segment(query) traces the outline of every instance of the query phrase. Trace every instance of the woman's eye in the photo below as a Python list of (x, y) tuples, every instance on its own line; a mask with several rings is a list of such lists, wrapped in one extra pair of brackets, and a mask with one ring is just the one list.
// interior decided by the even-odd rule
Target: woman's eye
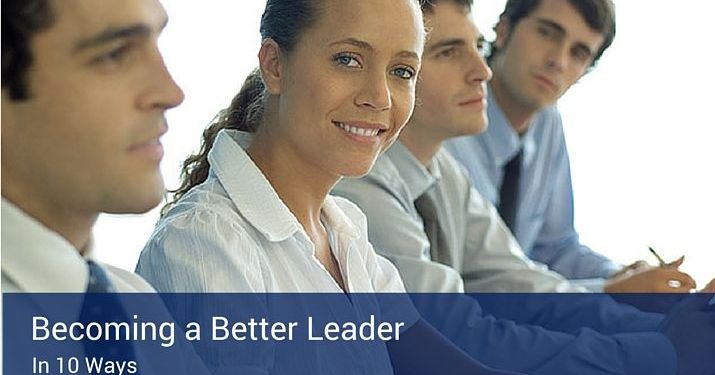
[(402, 79), (408, 80), (412, 79), (415, 75), (415, 73), (412, 69), (404, 67), (400, 67), (393, 70), (393, 74), (398, 77)]
[(357, 58), (351, 55), (347, 54), (340, 54), (336, 56), (335, 56), (334, 60), (338, 65), (342, 65), (347, 67), (358, 68), (361, 66), (360, 63)]

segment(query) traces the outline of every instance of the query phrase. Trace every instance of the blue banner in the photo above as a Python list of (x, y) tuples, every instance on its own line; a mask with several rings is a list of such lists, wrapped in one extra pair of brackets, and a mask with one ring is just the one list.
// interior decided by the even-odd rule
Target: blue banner
[[(715, 352), (715, 315), (710, 295), (643, 295), (563, 294), (120, 294), (75, 294), (3, 293), (3, 373), (9, 374), (391, 374), (405, 368), (400, 361), (419, 363), (425, 374), (453, 367), (454, 361), (432, 334), (416, 333), (420, 324), (436, 329), (453, 350), (495, 368), (531, 374), (676, 374), (710, 375), (714, 360), (702, 354)], [(647, 313), (643, 308), (665, 311)]]

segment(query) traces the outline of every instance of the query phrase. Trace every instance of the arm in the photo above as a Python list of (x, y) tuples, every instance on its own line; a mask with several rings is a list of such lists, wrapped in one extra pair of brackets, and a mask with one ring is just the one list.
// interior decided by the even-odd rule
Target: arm
[(570, 334), (551, 331), (532, 325), (521, 325), (509, 320), (500, 319), (484, 314), (478, 301), (468, 295), (456, 294), (412, 294), (413, 301), (425, 320), (431, 324), (453, 342), (475, 358), (492, 367), (528, 373), (533, 375), (550, 374), (576, 374), (585, 375), (608, 374), (674, 374), (676, 364), (674, 348), (663, 334), (651, 332), (606, 336), (589, 329), (582, 329)]
[(455, 346), (431, 326), (423, 320), (419, 320), (405, 332), (401, 340), (388, 342), (387, 346), (395, 374), (408, 374), (412, 375), (429, 374), (446, 374), (495, 375), (507, 375), (512, 373), (490, 369), (474, 359)]
[[(181, 301), (183, 293), (234, 292), (255, 292), (232, 298), (210, 297), (219, 295), (210, 294), (202, 303), (198, 295), (188, 295), (187, 300), (194, 303), (166, 304), (178, 321), (182, 316), (192, 321), (203, 321), (203, 326), (209, 326), (210, 316), (241, 314), (252, 316), (269, 316), (263, 295), (264, 287), (253, 274), (249, 262), (236, 262), (241, 258), (240, 251), (246, 248), (242, 232), (223, 217), (212, 211), (199, 209), (194, 209), (168, 220), (162, 219), (140, 256), (136, 271), (159, 291)], [(232, 345), (213, 343), (210, 339), (193, 343), (211, 371), (224, 371), (251, 374), (268, 374), (273, 365), (275, 350), (274, 344), (236, 343)], [(252, 301), (235, 307), (230, 301)]]

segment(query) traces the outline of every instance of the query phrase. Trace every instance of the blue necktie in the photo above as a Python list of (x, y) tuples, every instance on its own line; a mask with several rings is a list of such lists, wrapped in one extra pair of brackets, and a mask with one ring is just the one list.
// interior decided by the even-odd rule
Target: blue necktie
[(518, 153), (508, 162), (504, 168), (504, 174), (500, 190), (500, 197), (499, 204), (497, 209), (508, 228), (513, 232), (516, 218), (518, 204), (521, 167), (523, 152), (521, 148)]
[[(85, 326), (89, 323), (95, 322), (104, 326), (104, 322), (125, 322), (132, 323), (128, 319), (116, 290), (103, 269), (96, 263), (91, 260), (87, 262), (89, 270), (89, 279), (86, 292), (80, 314), (80, 320)], [(84, 337), (83, 344), (86, 356), (97, 360), (101, 358), (105, 361), (136, 361), (132, 343), (122, 340), (117, 341), (111, 340), (102, 340), (92, 341)]]

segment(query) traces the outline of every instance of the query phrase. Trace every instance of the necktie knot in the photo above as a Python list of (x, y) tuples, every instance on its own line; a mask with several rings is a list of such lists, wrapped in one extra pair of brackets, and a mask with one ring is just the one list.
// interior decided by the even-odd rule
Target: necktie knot
[(89, 259), (87, 262), (89, 272), (89, 276), (87, 288), (87, 293), (110, 293), (117, 292), (106, 273), (97, 263)]

